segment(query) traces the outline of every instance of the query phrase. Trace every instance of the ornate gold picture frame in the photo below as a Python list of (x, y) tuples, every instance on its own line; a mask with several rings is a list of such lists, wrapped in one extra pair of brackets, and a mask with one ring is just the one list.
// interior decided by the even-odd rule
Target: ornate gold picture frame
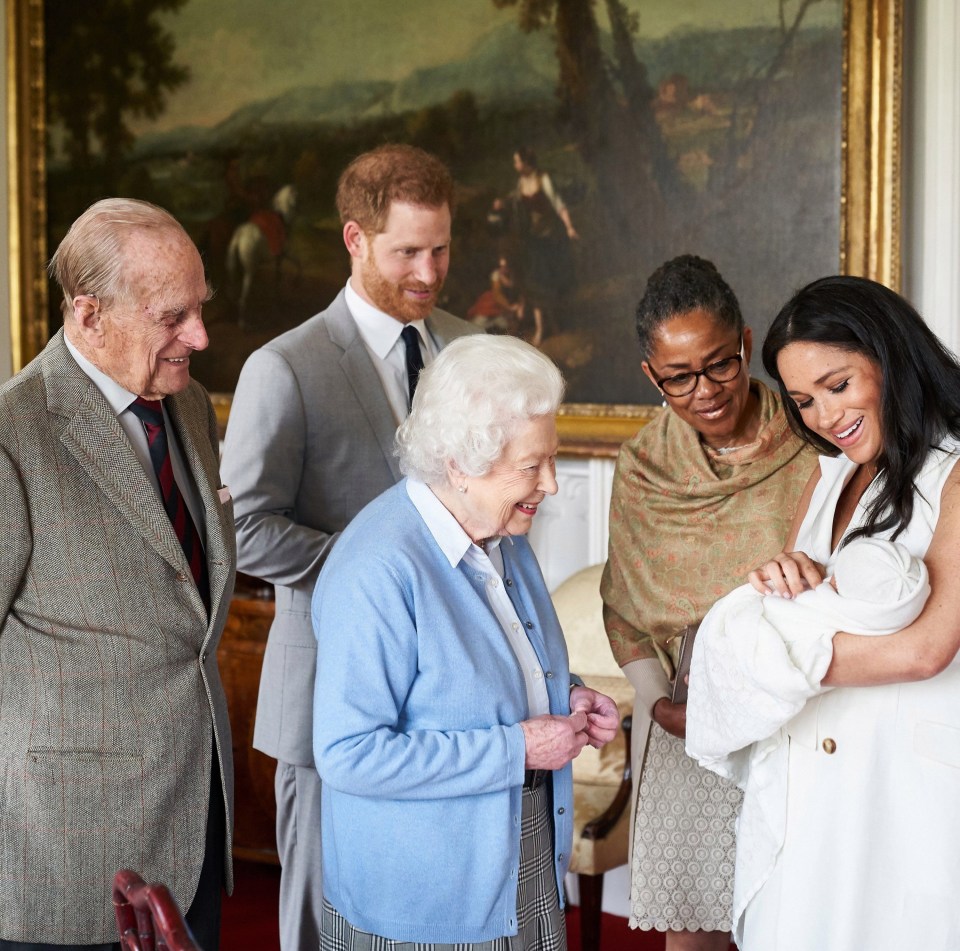
[[(841, 272), (866, 275), (897, 289), (900, 279), (900, 157), (903, 0), (843, 0), (842, 128), (840, 132), (840, 236), (836, 265)], [(10, 313), (14, 369), (20, 369), (41, 350), (48, 336), (48, 284), (44, 267), (50, 249), (46, 248), (47, 200), (45, 161), (44, 68), (44, 0), (6, 0), (10, 243)], [(613, 455), (620, 443), (658, 410), (654, 406), (613, 403), (578, 403), (565, 405), (560, 425), (564, 454)], [(219, 394), (218, 405), (225, 419), (229, 406), (229, 394)], [(84, 81), (81, 68), (76, 82)]]

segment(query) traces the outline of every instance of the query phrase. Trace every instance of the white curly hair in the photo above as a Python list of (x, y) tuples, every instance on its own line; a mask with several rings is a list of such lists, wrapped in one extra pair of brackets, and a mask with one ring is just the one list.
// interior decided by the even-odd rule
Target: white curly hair
[(553, 362), (532, 346), (512, 336), (476, 334), (454, 340), (420, 376), (411, 412), (395, 436), (401, 472), (432, 485), (449, 484), (447, 470), (451, 462), (465, 475), (482, 476), (490, 470), (519, 426), (532, 419), (556, 414), (564, 396), (564, 380)]

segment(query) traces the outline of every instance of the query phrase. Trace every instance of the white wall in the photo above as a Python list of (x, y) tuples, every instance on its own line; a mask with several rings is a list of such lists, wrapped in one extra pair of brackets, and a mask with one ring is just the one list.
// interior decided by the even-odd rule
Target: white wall
[(541, 566), (548, 587), (551, 591), (578, 569), (606, 560), (608, 536), (607, 521), (614, 465), (614, 459), (559, 459), (557, 467), (558, 495), (543, 502), (529, 536)]
[(955, 0), (907, 0), (905, 42), (904, 135), (904, 225), (903, 230), (904, 292), (947, 346), (960, 353), (960, 4)]

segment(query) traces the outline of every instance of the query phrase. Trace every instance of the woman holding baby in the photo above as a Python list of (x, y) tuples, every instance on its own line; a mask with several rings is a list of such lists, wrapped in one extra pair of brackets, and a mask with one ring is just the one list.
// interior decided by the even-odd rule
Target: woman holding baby
[[(903, 298), (877, 283), (854, 277), (828, 277), (799, 290), (775, 319), (763, 347), (764, 368), (777, 382), (793, 428), (824, 454), (801, 499), (785, 551), (749, 575), (754, 588), (792, 600), (833, 574), (838, 555), (852, 540), (868, 538), (893, 540), (926, 565), (931, 592), (917, 618), (896, 633), (874, 636), (852, 631), (837, 633), (819, 691), (785, 727), (785, 829), (769, 863), (754, 863), (747, 888), (740, 867), (756, 859), (760, 847), (750, 840), (738, 839), (736, 938), (746, 951), (829, 951), (960, 948), (960, 857), (960, 664), (954, 659), (960, 645), (960, 587), (955, 577), (960, 558), (960, 379), (960, 366)], [(691, 707), (696, 688), (696, 666), (691, 679)]]

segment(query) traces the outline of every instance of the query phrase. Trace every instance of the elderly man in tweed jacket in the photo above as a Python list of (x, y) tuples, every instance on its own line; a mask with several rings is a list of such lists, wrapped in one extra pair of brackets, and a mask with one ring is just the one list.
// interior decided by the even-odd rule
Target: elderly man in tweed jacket
[[(232, 774), (230, 730), (215, 654), (235, 580), (235, 550), (229, 494), (219, 483), (215, 417), (203, 387), (190, 379), (190, 354), (208, 345), (200, 310), (209, 295), (199, 254), (181, 227), (167, 212), (142, 202), (108, 199), (91, 206), (74, 224), (50, 264), (63, 293), (64, 326), (35, 360), (0, 390), (0, 525), (3, 533), (0, 584), (0, 949), (117, 946), (110, 887), (115, 871), (126, 866), (169, 885), (206, 951), (217, 948), (221, 889), (232, 887), (230, 857)], [(139, 416), (141, 403), (154, 417)]]

